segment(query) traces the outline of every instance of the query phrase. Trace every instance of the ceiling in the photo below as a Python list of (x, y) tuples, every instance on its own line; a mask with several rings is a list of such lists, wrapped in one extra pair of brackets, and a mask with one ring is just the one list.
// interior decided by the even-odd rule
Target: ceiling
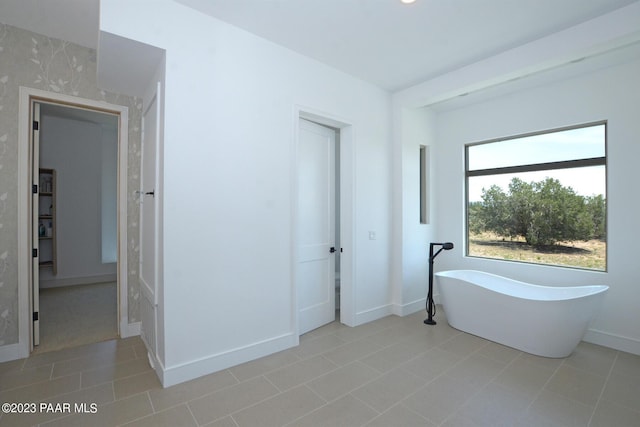
[[(588, 20), (640, 0), (416, 0), (415, 4), (405, 5), (398, 0), (174, 0), (222, 20), (388, 90), (394, 91), (411, 86)], [(98, 32), (99, 0), (1, 0), (0, 5), (0, 22), (12, 25), (93, 48), (97, 46)]]
[(99, 14), (99, 0), (0, 0), (0, 22), (41, 34), (75, 43), (87, 47), (96, 48), (98, 40)]

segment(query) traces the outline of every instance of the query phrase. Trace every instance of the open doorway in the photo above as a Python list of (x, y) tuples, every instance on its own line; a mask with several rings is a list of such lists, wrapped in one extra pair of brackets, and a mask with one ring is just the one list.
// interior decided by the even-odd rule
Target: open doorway
[(352, 127), (348, 123), (305, 111), (298, 111), (296, 125), (296, 183), (295, 204), (296, 208), (293, 233), (295, 258), (294, 277), (297, 308), (297, 326), (299, 335), (333, 321), (339, 321), (347, 325), (355, 326), (355, 312), (353, 292), (353, 163)]
[(298, 252), (297, 267), (299, 331), (302, 334), (336, 320), (336, 311), (339, 307), (339, 258), (340, 254), (339, 235), (339, 177), (335, 176), (338, 169), (338, 147), (339, 133), (335, 129), (300, 117), (298, 137), (298, 169), (297, 180), (298, 198), (297, 220), (299, 226), (297, 248)]
[(43, 352), (116, 338), (118, 334), (117, 307), (117, 181), (118, 115), (71, 107), (53, 103), (35, 102), (34, 110), (39, 109), (39, 149), (33, 153), (38, 155), (38, 251), (39, 265), (38, 302), (39, 340), (34, 342), (34, 351)]
[[(19, 353), (26, 356), (35, 349), (40, 353), (45, 347), (37, 347), (40, 343), (40, 325), (53, 317), (41, 311), (41, 275), (44, 290), (54, 289), (58, 299), (68, 303), (72, 300), (81, 301), (76, 305), (93, 317), (90, 321), (76, 319), (73, 326), (85, 328), (94, 320), (101, 324), (99, 309), (90, 309), (85, 295), (59, 296), (60, 290), (68, 287), (80, 292), (85, 285), (94, 286), (98, 283), (108, 297), (100, 297), (94, 292), (88, 292), (94, 300), (110, 299), (109, 307), (101, 309), (108, 312), (109, 320), (108, 335), (101, 336), (94, 331), (87, 331), (86, 338), (90, 343), (118, 336), (131, 336), (135, 325), (129, 325), (127, 297), (127, 201), (128, 111), (127, 107), (24, 87), (20, 87), (19, 126), (19, 221), (18, 225), (19, 235), (19, 294), (20, 322)], [(99, 140), (100, 154), (86, 154), (84, 146), (71, 149), (52, 144), (47, 135), (47, 129), (57, 128), (57, 138), (67, 145), (72, 122), (81, 128), (94, 127), (94, 140)], [(74, 346), (86, 343), (76, 340), (81, 331), (70, 332), (68, 325), (63, 325), (67, 338), (62, 337), (56, 348)], [(97, 178), (75, 177), (69, 185), (68, 163), (80, 169), (90, 166)], [(90, 208), (88, 203), (80, 197), (76, 184), (84, 185), (92, 198), (100, 200), (109, 197), (109, 201)], [(87, 250), (89, 244), (74, 240), (80, 230), (93, 236), (95, 249)], [(115, 178), (102, 179), (101, 169), (114, 164), (116, 168)], [(65, 251), (71, 246), (78, 245), (83, 253), (74, 257)], [(110, 143), (115, 143), (115, 151), (101, 152)], [(54, 303), (56, 316), (67, 309)], [(69, 214), (69, 208), (75, 209), (75, 217)], [(90, 262), (84, 252), (92, 253)], [(41, 131), (45, 133), (41, 148)], [(115, 130), (105, 123), (116, 124)], [(98, 269), (89, 268), (92, 262)], [(90, 219), (96, 220), (87, 226)], [(103, 139), (109, 133), (111, 138)]]

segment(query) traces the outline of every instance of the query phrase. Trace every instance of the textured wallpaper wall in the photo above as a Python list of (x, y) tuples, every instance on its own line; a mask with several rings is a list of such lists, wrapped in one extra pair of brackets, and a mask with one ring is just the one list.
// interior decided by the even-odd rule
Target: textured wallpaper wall
[(133, 97), (106, 92), (98, 89), (96, 79), (96, 54), (94, 50), (56, 39), (52, 39), (35, 33), (0, 23), (0, 346), (18, 343), (18, 228), (18, 98), (20, 86), (28, 87), (126, 106), (129, 110), (128, 196), (127, 211), (128, 242), (121, 242), (127, 245), (128, 270), (128, 314), (130, 324), (139, 321), (138, 248), (138, 228), (139, 208), (134, 193), (139, 186), (141, 125), (142, 107), (141, 100)]

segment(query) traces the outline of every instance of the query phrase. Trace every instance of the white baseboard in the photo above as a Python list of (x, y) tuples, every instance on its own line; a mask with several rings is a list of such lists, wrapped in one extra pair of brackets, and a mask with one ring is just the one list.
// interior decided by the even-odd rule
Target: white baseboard
[(409, 303), (400, 305), (401, 304), (393, 304), (392, 311), (393, 314), (403, 317), (417, 312), (423, 310), (425, 310), (426, 298), (424, 298)]
[(125, 324), (121, 324), (120, 329), (120, 334), (121, 338), (125, 338), (140, 335), (141, 327), (141, 323), (139, 322), (135, 322), (137, 323)]
[(41, 289), (54, 288), (60, 287), (82, 285), (99, 283), (114, 282), (118, 281), (116, 272), (111, 274), (107, 274), (91, 276), (81, 277), (59, 278), (46, 280), (44, 279), (40, 280), (39, 284)]
[(387, 316), (393, 314), (393, 307), (390, 303), (386, 305), (380, 306), (375, 308), (356, 313), (355, 326), (357, 326), (376, 320)]
[(163, 386), (164, 387), (168, 387), (168, 385), (164, 385), (164, 376), (165, 368), (164, 366), (158, 358), (150, 352), (148, 351), (147, 355), (150, 362), (151, 367), (155, 370), (156, 374), (160, 381)]
[(187, 381), (234, 366), (246, 362), (278, 352), (298, 345), (299, 337), (292, 333), (277, 337), (225, 352), (209, 356), (179, 365), (175, 366), (165, 367), (160, 364), (158, 360), (154, 358), (155, 367), (154, 367), (164, 388)]
[(0, 363), (20, 359), (25, 358), (29, 356), (29, 348), (21, 343), (9, 344), (11, 345), (0, 346)]
[(640, 341), (636, 339), (609, 333), (593, 329), (589, 329), (585, 334), (583, 341), (626, 352), (638, 355), (640, 355)]

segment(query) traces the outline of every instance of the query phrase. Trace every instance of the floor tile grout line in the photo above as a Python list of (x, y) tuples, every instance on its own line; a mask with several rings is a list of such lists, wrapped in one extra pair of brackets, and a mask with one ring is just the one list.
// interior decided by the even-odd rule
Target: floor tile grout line
[[(494, 382), (497, 377), (507, 370), (510, 365), (512, 365), (522, 352), (519, 355), (513, 358), (507, 363), (505, 365), (493, 378), (471, 395), (452, 412), (446, 417), (442, 421), (439, 425), (440, 426), (444, 425), (452, 416), (457, 415), (458, 411), (472, 399), (478, 395), (490, 385)], [(468, 356), (446, 370), (443, 374), (444, 375), (448, 372), (452, 371), (457, 365), (465, 361), (470, 359), (473, 355), (477, 353), (481, 356), (499, 363), (497, 360), (479, 353), (483, 348), (488, 346), (491, 341), (487, 341), (485, 344), (479, 347), (475, 350), (471, 352)], [(469, 418), (464, 416), (463, 416), (463, 418)]]
[[(231, 368), (228, 368), (222, 371), (228, 371), (231, 376), (236, 380), (236, 384), (238, 384), (242, 382), (233, 372)], [(255, 378), (255, 376), (254, 377), (250, 377), (249, 379)], [(258, 376), (260, 375), (255, 375)]]
[[(370, 366), (363, 362), (359, 359), (354, 360), (344, 365), (339, 365), (326, 357), (322, 353), (312, 357), (321, 357), (331, 364), (336, 366), (335, 367), (314, 377), (302, 382), (303, 383), (296, 384), (286, 389), (282, 390), (276, 385), (271, 382), (267, 377), (267, 376), (284, 368), (279, 368), (265, 373), (261, 375), (265, 377), (272, 385), (283, 392), (289, 391), (291, 389), (301, 385), (306, 385), (311, 382), (317, 379), (334, 372), (347, 366), (353, 363), (358, 362), (378, 372), (378, 370)], [(294, 363), (298, 363), (307, 360), (305, 359)], [(385, 373), (380, 373), (380, 376), (384, 374)], [(252, 379), (256, 377), (252, 377)]]
[[(204, 422), (204, 424), (200, 424), (196, 418), (196, 425), (200, 427), (200, 426), (209, 425), (216, 423), (228, 417), (232, 420), (235, 426), (239, 427), (238, 423), (236, 421), (232, 416), (231, 414), (226, 414), (215, 419), (207, 421)], [(191, 409), (187, 403), (187, 405), (191, 412)]]
[[(361, 357), (357, 359), (356, 360), (356, 361), (360, 361), (366, 365), (376, 370), (378, 370), (378, 369), (374, 367), (367, 364), (366, 362), (362, 361), (362, 359), (370, 357), (375, 355), (398, 344), (401, 344), (398, 342), (385, 347), (384, 347), (380, 349), (367, 354), (367, 355)], [(421, 356), (429, 350), (424, 351), (426, 352), (422, 352), (418, 354), (404, 362), (400, 364), (406, 363)], [(382, 374), (386, 373), (387, 372), (382, 372)]]
[[(81, 387), (75, 390), (71, 391), (67, 391), (63, 393), (59, 394), (51, 395), (51, 396), (39, 399), (37, 403), (44, 403), (51, 400), (65, 397), (65, 396), (80, 392), (95, 387), (101, 387), (107, 385), (107, 383), (103, 383), (95, 386), (90, 387), (86, 389), (81, 388)], [(111, 392), (112, 400), (104, 403), (98, 406), (103, 406), (107, 404), (115, 402), (115, 398), (113, 386), (110, 387)]]
[(621, 352), (617, 351), (614, 359), (609, 369), (608, 373), (604, 382), (601, 389), (588, 422), (586, 427), (591, 426), (591, 424), (602, 399), (603, 395), (611, 377), (620, 353)]
[[(73, 373), (65, 376), (45, 379), (38, 381), (10, 388), (4, 390), (0, 390), (0, 394), (16, 392), (26, 388), (44, 384), (53, 381), (59, 380), (77, 375), (80, 373)], [(47, 398), (59, 396), (57, 395), (53, 395)], [(78, 392), (81, 388), (77, 390)]]
[(237, 421), (232, 415), (229, 415), (230, 418), (233, 422), (236, 427), (240, 427), (238, 422)]
[[(67, 361), (83, 357), (86, 357), (102, 353), (104, 349), (98, 347), (106, 346), (115, 341), (117, 343), (112, 345), (118, 346), (118, 342), (122, 343), (126, 339), (118, 338), (104, 340), (98, 341), (93, 343), (83, 344), (73, 347), (68, 347), (55, 350), (40, 352), (31, 352), (28, 358), (26, 358), (25, 363), (39, 359), (55, 358), (51, 362)], [(129, 345), (120, 344), (120, 348), (126, 348), (135, 347), (136, 344), (127, 344)], [(60, 359), (56, 357), (62, 355)]]
[[(73, 371), (66, 374), (69, 375), (75, 373), (90, 372), (97, 371), (103, 369), (110, 368), (114, 368), (120, 365), (122, 365), (140, 360), (140, 358), (134, 358), (111, 364), (105, 364), (93, 366), (91, 369), (81, 369), (77, 371)], [(71, 362), (69, 361), (64, 361), (64, 363)], [(53, 369), (55, 372), (55, 363)], [(57, 377), (53, 377), (54, 379), (62, 376)], [(53, 376), (53, 371), (52, 374)], [(66, 375), (61, 375), (64, 376)]]
[(611, 403), (622, 408), (628, 409), (637, 414), (640, 415), (640, 409), (637, 407), (631, 406), (617, 402), (618, 401), (608, 401)]
[(295, 388), (295, 386), (288, 389), (284, 390), (283, 390), (270, 380), (266, 375), (262, 375), (263, 378), (277, 390), (278, 390), (279, 393), (282, 393), (286, 391), (291, 389), (291, 388)]
[[(385, 328), (383, 329), (374, 331), (374, 332), (366, 334), (362, 336), (360, 336), (354, 339), (349, 339), (339, 336), (335, 331), (334, 334), (336, 337), (346, 341), (345, 345), (346, 344), (350, 344), (366, 340), (373, 343), (378, 344), (371, 340), (370, 339), (372, 336), (378, 333), (386, 330), (390, 328)], [(338, 333), (341, 331), (337, 331)]]
[[(139, 375), (149, 374), (149, 371), (141, 373), (121, 378), (113, 379), (106, 381), (94, 384), (91, 384), (90, 386), (84, 387), (80, 387), (82, 388), (79, 390), (84, 390), (88, 389), (109, 383), (113, 384), (115, 390), (115, 382), (123, 380), (131, 379), (136, 376)], [(127, 395), (115, 400), (117, 401), (125, 399), (131, 396), (132, 395)], [(135, 393), (133, 395), (137, 394), (139, 393)]]
[[(371, 367), (376, 370), (378, 370), (362, 361), (362, 359), (372, 356), (396, 345), (406, 343), (405, 341), (401, 340), (390, 344), (379, 349), (369, 353), (366, 355), (362, 356), (354, 361), (360, 361), (366, 365)], [(413, 357), (403, 362), (398, 366), (402, 365), (420, 357), (430, 351), (436, 348), (454, 338), (460, 334), (457, 334), (436, 345), (432, 348), (424, 351), (417, 354)], [(375, 344), (379, 344), (372, 341), (369, 341)], [(443, 349), (442, 349), (444, 351), (448, 351)], [(382, 372), (383, 374), (387, 372)]]
[(553, 372), (533, 397), (531, 401), (524, 411), (524, 413), (529, 413), (533, 405), (542, 394), (545, 390), (546, 387), (559, 370), (562, 365), (564, 364), (565, 360), (564, 360), (556, 366)]
[[(319, 354), (320, 355), (325, 357), (325, 358), (333, 363), (337, 364), (338, 363), (334, 362), (326, 356), (325, 355), (331, 352), (338, 350), (347, 346), (359, 343), (365, 340), (365, 338), (360, 338), (360, 339), (349, 341), (345, 343)], [(372, 352), (366, 355), (372, 354), (376, 351), (381, 350), (385, 347), (381, 347), (381, 348)], [(379, 345), (375, 343), (374, 343), (372, 344)], [(371, 344), (371, 341), (367, 341), (370, 342)]]
[[(451, 366), (429, 380), (422, 386), (413, 392), (409, 394), (399, 401), (397, 404), (405, 401), (420, 392), (426, 388), (432, 383), (438, 379), (446, 375), (446, 373), (453, 369), (459, 364), (463, 362), (469, 358), (474, 352), (471, 352), (470, 354), (455, 363)], [(450, 338), (442, 342), (444, 343), (452, 339), (458, 335), (455, 335)], [(434, 422), (430, 419), (426, 420), (430, 422)], [(442, 349), (440, 350), (447, 351)], [(421, 417), (425, 418), (424, 416)]]
[(314, 390), (307, 386), (308, 389), (325, 402), (324, 404), (310, 411), (283, 425), (282, 427), (286, 427), (291, 425), (296, 422), (306, 417), (323, 409), (342, 398), (349, 396), (357, 400), (366, 406), (370, 408), (375, 412), (376, 412), (376, 416), (371, 419), (373, 419), (381, 415), (381, 412), (372, 407), (365, 402), (355, 396), (351, 394), (353, 392), (346, 393), (335, 399), (328, 401), (317, 393)]
[[(289, 363), (287, 363), (281, 366), (271, 369), (265, 371), (254, 375), (243, 380), (240, 380), (232, 371), (233, 368), (238, 367), (242, 365), (238, 365), (225, 369), (230, 372), (233, 377), (240, 383), (253, 379), (260, 376), (265, 376), (277, 371), (288, 368), (296, 364), (313, 358), (314, 357), (318, 357), (323, 355), (324, 353), (311, 356), (307, 358), (300, 358), (297, 354), (293, 353), (292, 354), (299, 359)], [(250, 361), (245, 363), (251, 363)]]
[(365, 405), (367, 407), (371, 409), (376, 413), (376, 417), (380, 415), (386, 411), (381, 411), (375, 408), (371, 405), (365, 401), (353, 394), (353, 392), (359, 389), (360, 388), (358, 388), (344, 395), (343, 397), (348, 395)]
[[(311, 387), (308, 384), (313, 381), (324, 376), (343, 368), (339, 366), (337, 368), (330, 371), (289, 388), (284, 391), (280, 391), (278, 387), (273, 384), (263, 374), (263, 378), (275, 387), (278, 393), (263, 399), (250, 405), (235, 411), (229, 414), (233, 419), (233, 415), (262, 403), (272, 398), (274, 398), (287, 392), (297, 387), (304, 387), (308, 389), (325, 402), (323, 405), (296, 419), (301, 418), (306, 415), (332, 403), (356, 390), (353, 389), (338, 396), (333, 399), (329, 400), (320, 395)], [(359, 388), (381, 377), (384, 374), (381, 374), (376, 377), (362, 384)], [(360, 362), (356, 359), (353, 363)], [(293, 420), (287, 424), (289, 424), (295, 421)]]
[(135, 418), (126, 421), (122, 423), (116, 425), (116, 427), (121, 427), (134, 422), (153, 416), (157, 414), (154, 409), (153, 406), (148, 390), (146, 391), (129, 396), (127, 397), (131, 397), (140, 395), (145, 394), (150, 404), (151, 408), (151, 413)]
[[(227, 416), (231, 416), (246, 409), (250, 408), (282, 394), (296, 387), (301, 386), (305, 384), (300, 384), (290, 388), (285, 391), (280, 391), (280, 389), (276, 386), (263, 375), (258, 375), (260, 376), (253, 377), (242, 382), (228, 386), (223, 388), (190, 400), (183, 403), (187, 404), (194, 401), (214, 394), (225, 389), (244, 383), (244, 382), (256, 379), (257, 377), (261, 377), (276, 389), (277, 392), (258, 401), (252, 403), (247, 406), (243, 407), (223, 416), (216, 419), (220, 419)], [(207, 422), (208, 424), (216, 420), (212, 420)]]
[[(147, 374), (151, 371), (155, 371), (151, 368), (150, 368), (143, 371), (132, 373), (132, 374), (116, 378), (112, 378), (106, 381), (94, 384), (89, 385), (91, 386), (86, 387), (82, 388), (89, 388), (110, 382), (120, 381), (122, 380), (129, 379), (136, 376), (140, 375)], [(94, 371), (85, 371), (82, 373), (89, 373)], [(102, 369), (101, 367), (97, 370)], [(55, 379), (62, 378), (60, 377), (59, 377)]]
[(113, 381), (111, 381), (110, 384), (111, 386), (112, 402), (115, 402), (116, 400), (115, 389), (115, 385)]
[[(336, 368), (326, 372), (313, 378), (311, 378), (299, 384), (297, 384), (282, 391), (279, 393), (283, 393), (300, 386), (304, 386), (309, 389), (315, 394), (317, 395), (328, 404), (332, 403), (340, 398), (365, 385), (382, 377), (385, 373), (380, 373), (376, 369), (369, 366), (358, 360), (355, 360), (343, 366), (337, 366)], [(314, 381), (320, 378), (332, 373), (349, 365), (358, 362), (378, 372), (379, 374), (376, 378), (371, 379), (361, 385), (355, 389), (353, 389), (333, 399), (328, 400), (318, 394), (309, 384)], [(276, 389), (280, 390), (280, 388), (274, 385)]]
[(380, 413), (375, 417), (370, 420), (369, 420), (365, 426), (369, 424), (373, 421), (383, 416), (394, 408), (398, 406), (402, 406), (404, 411), (408, 411), (417, 416), (418, 416), (426, 422), (433, 423), (428, 419), (421, 414), (420, 414), (408, 407), (401, 402), (405, 399), (403, 399), (395, 403), (384, 411)]
[(150, 394), (150, 390), (146, 390), (145, 392), (150, 403), (151, 408), (152, 410), (152, 414), (156, 414), (157, 413), (162, 411), (156, 411), (156, 409), (153, 403), (153, 401)]
[[(163, 409), (167, 409), (175, 407), (181, 404), (188, 404), (193, 401), (205, 398), (219, 392), (224, 391), (230, 388), (251, 380), (253, 380), (258, 376), (252, 377), (244, 381), (240, 381), (233, 384), (230, 384), (214, 390), (197, 396), (197, 397), (181, 402), (171, 405)], [(189, 382), (188, 380), (186, 383), (181, 383), (176, 385), (185, 384)], [(219, 371), (215, 373), (223, 372), (224, 371)], [(234, 379), (238, 380), (234, 376)]]
[[(4, 389), (0, 389), (0, 394), (3, 393), (8, 392), (25, 387), (50, 381), (52, 380), (51, 375), (52, 371), (49, 372), (49, 376), (47, 379), (43, 379), (32, 382), (27, 383)], [(23, 371), (22, 373), (16, 373), (15, 375), (17, 376), (24, 375)], [(46, 366), (41, 366), (37, 368), (43, 368)], [(15, 372), (19, 372), (21, 371), (17, 371)]]
[[(320, 334), (311, 338), (309, 338), (309, 342), (311, 342), (319, 338), (325, 337), (325, 336), (329, 335), (333, 335), (337, 338), (346, 342), (344, 343), (346, 344), (350, 342), (357, 341), (355, 340), (346, 340), (336, 335), (335, 334), (336, 331), (331, 331), (329, 332)], [(390, 329), (394, 327), (394, 325), (390, 325), (390, 326), (385, 327), (359, 338), (361, 339), (365, 338), (385, 330)], [(348, 328), (350, 327), (346, 326), (344, 327)]]
[[(487, 342), (470, 353), (436, 376), (431, 379), (417, 390), (403, 398), (398, 404), (419, 392), (425, 388), (431, 383), (437, 379), (447, 374), (447, 372), (453, 371), (456, 366), (471, 358), (474, 354), (479, 353), (481, 349), (489, 345), (492, 341), (486, 340)], [(495, 379), (499, 375), (520, 356), (522, 352), (518, 355), (508, 362), (494, 378), (482, 387), (480, 387), (479, 391), (485, 388), (488, 384), (492, 383)], [(454, 354), (454, 353), (444, 349), (440, 346), (462, 334), (462, 332), (460, 332), (438, 344), (433, 348), (438, 348), (443, 351)], [(490, 357), (480, 354), (482, 356), (491, 360), (499, 361)], [(462, 404), (463, 405), (470, 399), (478, 393), (474, 393), (469, 399)], [(411, 361), (407, 361), (399, 366), (400, 367), (405, 364)], [(442, 421), (444, 423), (449, 417)]]
[(572, 369), (574, 369), (582, 373), (583, 373), (598, 377), (607, 378), (611, 369), (611, 367), (617, 359), (620, 352), (621, 351), (615, 350), (615, 355), (608, 370), (607, 374), (595, 373), (583, 367), (577, 366), (572, 365), (569, 360), (573, 354), (573, 353), (563, 359), (563, 365), (565, 360), (567, 361), (566, 366)]
[(316, 391), (309, 387), (305, 384), (302, 385), (304, 386), (320, 399), (324, 402), (322, 405), (310, 411), (309, 411), (293, 420), (290, 421), (282, 426), (283, 427), (289, 426), (299, 420), (326, 407), (332, 403), (334, 401), (328, 401), (317, 393)]
[[(549, 393), (555, 394), (564, 398), (568, 400), (573, 403), (588, 407), (592, 407), (595, 411), (597, 403), (593, 405), (588, 404), (575, 399), (568, 396), (565, 396), (552, 390), (545, 390)], [(562, 360), (562, 361), (558, 367), (558, 371), (562, 366), (566, 366), (572, 369), (580, 370), (571, 366), (572, 365), (565, 364), (566, 358)], [(606, 385), (606, 380), (605, 380), (602, 387), (601, 393)], [(554, 372), (549, 379), (549, 382), (553, 377), (557, 371)], [(548, 383), (548, 380), (543, 387), (542, 391), (545, 391), (544, 389)], [(593, 376), (603, 377), (599, 375), (595, 375)], [(588, 374), (588, 372), (583, 371), (584, 372)]]
[[(310, 379), (301, 384), (308, 386), (308, 384), (316, 380), (326, 376), (350, 365), (355, 363), (359, 363), (363, 365), (368, 368), (371, 368), (379, 374), (374, 378), (370, 379), (356, 388), (349, 391), (338, 397), (338, 398), (344, 396), (344, 395), (349, 393), (356, 389), (364, 386), (380, 378), (386, 374), (379, 371), (363, 362), (358, 359), (351, 362), (343, 366), (339, 366), (336, 368), (326, 372), (320, 375)], [(338, 399), (337, 398), (327, 401), (330, 403)]]
[(317, 392), (312, 388), (310, 387), (305, 383), (306, 384), (301, 384), (304, 386), (309, 390), (315, 395), (319, 397), (321, 400), (325, 402), (323, 406), (325, 406), (329, 404), (331, 402), (329, 401), (323, 397)]
[[(55, 360), (45, 364), (33, 366), (26, 369), (34, 369), (46, 366), (50, 364), (52, 368), (57, 364), (71, 363), (76, 362), (81, 359), (87, 359), (95, 357), (99, 357), (104, 353), (100, 352), (94, 352), (96, 353), (65, 359)], [(127, 363), (135, 360), (139, 360), (141, 358), (135, 357), (134, 358), (125, 360), (121, 362), (116, 362), (111, 364), (107, 363), (103, 365), (98, 365), (94, 367), (90, 370), (96, 370), (104, 367), (117, 366), (117, 365)], [(25, 362), (26, 365), (26, 360), (31, 360), (26, 357)], [(135, 355), (135, 349), (134, 352)]]
[[(271, 395), (252, 403), (247, 406), (243, 407), (218, 418), (219, 419), (223, 418), (226, 416), (231, 416), (233, 419), (233, 415), (241, 412), (245, 410), (256, 406), (271, 399), (281, 395), (285, 393), (283, 392), (278, 391), (278, 392), (272, 395)], [(288, 391), (296, 387), (299, 387), (304, 385), (299, 385), (287, 390)], [(234, 423), (238, 424), (235, 420), (234, 418)], [(213, 422), (214, 421), (210, 421), (206, 424)], [(277, 386), (275, 390), (278, 390)]]

